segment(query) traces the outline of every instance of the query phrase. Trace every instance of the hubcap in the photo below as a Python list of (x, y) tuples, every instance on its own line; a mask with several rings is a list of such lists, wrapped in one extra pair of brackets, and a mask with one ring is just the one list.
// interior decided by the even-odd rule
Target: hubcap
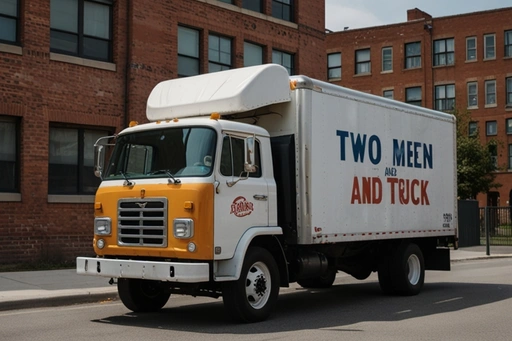
[(417, 285), (420, 279), (421, 275), (421, 265), (418, 256), (413, 254), (409, 256), (407, 263), (408, 279), (410, 284), (413, 285)]
[(263, 262), (257, 262), (251, 266), (248, 272), (246, 280), (246, 295), (248, 303), (255, 309), (260, 309), (265, 306), (269, 298), (271, 290), (271, 278), (270, 273), (268, 268)]

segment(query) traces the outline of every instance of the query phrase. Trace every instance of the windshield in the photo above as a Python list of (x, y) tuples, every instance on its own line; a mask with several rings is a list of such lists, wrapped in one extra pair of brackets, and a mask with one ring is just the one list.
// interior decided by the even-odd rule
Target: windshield
[(216, 133), (212, 128), (198, 127), (183, 127), (144, 131), (118, 136), (116, 143), (104, 180), (164, 177), (203, 177), (211, 174), (213, 166), (216, 142)]

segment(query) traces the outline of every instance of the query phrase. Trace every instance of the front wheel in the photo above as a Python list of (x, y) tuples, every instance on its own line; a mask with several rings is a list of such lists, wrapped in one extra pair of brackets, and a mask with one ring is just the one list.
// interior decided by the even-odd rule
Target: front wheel
[(235, 321), (252, 322), (263, 321), (269, 317), (277, 300), (279, 292), (279, 273), (277, 265), (272, 255), (265, 249), (258, 247), (250, 247), (247, 252), (241, 272), (240, 278), (236, 281), (228, 282), (224, 284), (223, 291), (223, 301), (228, 313)]
[(118, 293), (121, 300), (127, 308), (135, 312), (152, 312), (160, 310), (167, 302), (170, 296), (170, 293), (164, 291), (158, 282), (149, 280), (118, 278)]

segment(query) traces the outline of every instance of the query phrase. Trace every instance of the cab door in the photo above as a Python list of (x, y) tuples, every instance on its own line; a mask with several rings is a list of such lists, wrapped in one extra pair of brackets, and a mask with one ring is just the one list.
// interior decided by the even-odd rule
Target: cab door
[(249, 228), (257, 226), (269, 226), (269, 203), (268, 199), (269, 193), (267, 181), (263, 175), (260, 153), (260, 141), (256, 139), (254, 147), (256, 171), (252, 173), (245, 173), (244, 168), (244, 138), (248, 136), (225, 134), (223, 138), (222, 149), (219, 161), (217, 165), (216, 179), (218, 183), (214, 197), (214, 224), (215, 228), (214, 235), (215, 259), (227, 259), (231, 258), (241, 237)]

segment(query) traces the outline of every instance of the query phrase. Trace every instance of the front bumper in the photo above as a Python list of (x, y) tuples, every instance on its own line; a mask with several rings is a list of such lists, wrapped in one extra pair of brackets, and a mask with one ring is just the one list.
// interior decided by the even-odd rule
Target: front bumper
[(113, 278), (126, 278), (155, 280), (173, 282), (191, 283), (208, 282), (210, 278), (210, 271), (208, 263), (189, 263), (167, 262), (143, 261), (113, 259), (95, 258), (79, 257), (76, 259), (77, 269), (77, 274), (84, 275), (92, 275)]

